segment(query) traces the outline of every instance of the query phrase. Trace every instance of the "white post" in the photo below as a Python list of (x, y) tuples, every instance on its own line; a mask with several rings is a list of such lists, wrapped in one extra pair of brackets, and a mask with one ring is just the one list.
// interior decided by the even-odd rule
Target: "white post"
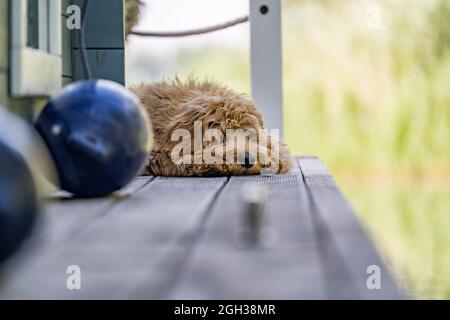
[(282, 63), (281, 20), (281, 0), (250, 0), (251, 49), (251, 68), (252, 94), (253, 98), (264, 117), (266, 129), (279, 129), (281, 139), (283, 136), (283, 108), (282, 85)]

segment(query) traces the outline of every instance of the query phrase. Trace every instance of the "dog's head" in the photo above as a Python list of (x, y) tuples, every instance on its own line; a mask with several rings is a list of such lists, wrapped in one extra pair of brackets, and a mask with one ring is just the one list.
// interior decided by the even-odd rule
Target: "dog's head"
[(166, 141), (170, 141), (164, 148), (166, 152), (170, 153), (172, 161), (184, 174), (191, 175), (211, 176), (234, 175), (254, 175), (268, 173), (280, 173), (287, 172), (291, 166), (289, 153), (285, 145), (281, 143), (277, 136), (266, 132), (262, 116), (251, 99), (241, 94), (236, 93), (220, 85), (205, 83), (194, 90), (180, 101), (181, 111), (175, 115), (170, 124), (170, 128), (167, 132)]

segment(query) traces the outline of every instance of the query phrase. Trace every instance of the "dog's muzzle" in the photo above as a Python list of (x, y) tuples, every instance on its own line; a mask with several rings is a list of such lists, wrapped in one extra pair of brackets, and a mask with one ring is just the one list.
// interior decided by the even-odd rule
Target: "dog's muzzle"
[(254, 166), (256, 162), (254, 157), (252, 156), (247, 152), (246, 152), (242, 154), (241, 154), (238, 159), (240, 165), (246, 169), (250, 169)]

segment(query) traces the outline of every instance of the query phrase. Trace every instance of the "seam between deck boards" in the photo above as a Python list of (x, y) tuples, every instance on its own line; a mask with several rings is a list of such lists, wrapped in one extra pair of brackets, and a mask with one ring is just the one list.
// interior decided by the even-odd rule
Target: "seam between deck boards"
[[(147, 181), (131, 192), (120, 195), (114, 195), (110, 196), (109, 201), (102, 206), (97, 210), (89, 215), (90, 218), (87, 220), (83, 220), (83, 223), (79, 223), (74, 226), (68, 230), (67, 235), (64, 237), (63, 242), (74, 238), (84, 230), (88, 226), (103, 217), (118, 205), (129, 199), (129, 197), (145, 188), (155, 180), (155, 177), (151, 177), (147, 179)], [(144, 180), (143, 178), (138, 180)]]
[[(127, 201), (130, 196), (142, 190), (154, 181), (155, 177), (146, 178), (147, 181), (131, 192), (125, 194), (121, 197), (114, 195), (110, 197), (108, 202), (89, 214), (89, 219), (83, 221), (83, 223), (77, 223), (76, 225), (72, 225), (58, 242), (52, 245), (52, 250), (47, 250), (47, 259), (58, 255), (65, 249), (63, 244), (67, 243), (85, 230), (88, 226), (97, 221), (106, 214), (110, 212), (119, 205)], [(26, 242), (21, 250), (22, 254), (28, 253), (32, 256), (28, 260), (33, 261), (41, 257), (39, 254), (39, 256), (35, 255), (33, 247), (40, 244), (45, 243), (45, 240), (48, 234), (45, 228), (47, 220), (52, 218), (44, 217), (43, 213), (39, 218), (37, 225), (33, 234)], [(8, 264), (13, 265), (17, 259), (20, 259), (22, 255), (20, 253), (8, 261)]]
[[(384, 262), (371, 241), (370, 236), (367, 232), (360, 224), (357, 218), (353, 217), (355, 225), (354, 225), (358, 239), (364, 243), (366, 247), (363, 256), (358, 256), (369, 264), (374, 264), (380, 266), (384, 274), (383, 279), (383, 291), (378, 293), (374, 291), (366, 290), (365, 273), (362, 275), (358, 272), (365, 272), (365, 266), (363, 267), (357, 259), (349, 264), (349, 258), (353, 259), (355, 253), (349, 250), (349, 241), (344, 234), (333, 232), (333, 225), (327, 223), (327, 212), (329, 218), (330, 208), (324, 208), (320, 202), (325, 199), (319, 197), (319, 190), (313, 191), (314, 188), (323, 188), (322, 192), (331, 192), (332, 188), (334, 194), (339, 200), (338, 206), (334, 209), (340, 213), (349, 211), (353, 216), (354, 213), (350, 205), (340, 191), (333, 179), (327, 179), (320, 181), (322, 177), (314, 176), (304, 176), (301, 158), (297, 159), (306, 189), (309, 203), (311, 207), (310, 211), (315, 222), (314, 225), (315, 235), (317, 239), (319, 255), (324, 268), (328, 298), (335, 299), (349, 298), (354, 299), (376, 299), (389, 297), (397, 299), (404, 297), (397, 286)], [(335, 262), (330, 265), (327, 261)]]
[[(129, 193), (126, 193), (120, 196), (116, 194), (111, 196), (111, 200), (108, 203), (108, 205), (105, 205), (105, 210), (99, 210), (98, 214), (92, 215), (91, 219), (85, 223), (78, 226), (77, 230), (75, 230), (70, 234), (70, 238), (73, 238), (81, 232), (82, 232), (85, 227), (90, 225), (94, 222), (103, 217), (119, 204), (122, 204), (129, 199), (132, 195), (137, 193), (145, 188), (155, 180), (155, 177), (150, 177), (147, 181), (136, 189)], [(142, 178), (138, 180), (143, 180)]]
[[(311, 191), (308, 186), (304, 176), (302, 175), (305, 186), (307, 197), (313, 223), (314, 236), (316, 240), (319, 259), (320, 259), (323, 273), (325, 280), (326, 299), (357, 298), (362, 298), (352, 276), (349, 268), (348, 268), (344, 259), (340, 254), (334, 242), (329, 229), (323, 221), (320, 215), (320, 211), (314, 198)], [(349, 287), (351, 287), (350, 291), (358, 294), (357, 296), (347, 297), (341, 295), (338, 284), (343, 282), (347, 284), (345, 287), (347, 292), (349, 291)], [(330, 272), (329, 268), (329, 264), (331, 260), (335, 264)]]
[[(230, 181), (230, 177), (227, 177), (227, 179), (218, 189), (214, 194), (210, 202), (200, 215), (200, 221), (194, 229), (189, 225), (183, 233), (179, 236), (174, 238), (167, 246), (169, 248), (171, 244), (183, 241), (187, 242), (188, 244), (182, 256), (180, 256), (178, 263), (174, 264), (174, 268), (170, 272), (172, 275), (169, 282), (163, 282), (157, 291), (160, 298), (164, 299), (169, 296), (171, 292), (176, 286), (182, 276), (183, 269), (186, 265), (188, 260), (192, 257), (197, 243), (204, 233), (205, 227), (213, 211), (214, 206), (217, 204), (217, 201)], [(119, 296), (136, 296), (141, 297), (143, 296), (142, 291), (145, 290), (145, 284), (129, 286), (133, 288), (127, 292), (121, 292)], [(165, 261), (171, 252), (168, 250), (155, 259), (161, 261)]]
[[(295, 162), (300, 170), (300, 174), (299, 178), (302, 179), (308, 201), (310, 215), (313, 222), (314, 237), (315, 237), (317, 245), (318, 257), (321, 262), (322, 272), (325, 280), (324, 284), (326, 293), (326, 299), (346, 298), (341, 296), (338, 285), (344, 281), (346, 284), (346, 288), (351, 287), (351, 291), (357, 293), (359, 298), (361, 295), (356, 285), (349, 269), (346, 264), (343, 257), (339, 253), (334, 243), (329, 229), (322, 219), (320, 214), (320, 210), (315, 200), (309, 187), (309, 180), (316, 178), (331, 178), (330, 173), (324, 173), (306, 176), (300, 162), (302, 158), (310, 159), (318, 159), (314, 157), (297, 157)], [(328, 263), (331, 261), (335, 263), (333, 268), (330, 272)]]
[[(310, 209), (310, 217), (313, 224), (313, 235), (316, 241), (317, 246), (318, 258), (320, 262), (321, 272), (325, 281), (324, 280), (325, 299), (339, 298), (335, 295), (336, 289), (334, 284), (338, 278), (340, 280), (344, 277), (353, 287), (354, 292), (357, 292), (352, 280), (349, 269), (345, 267), (343, 259), (335, 248), (328, 229), (326, 225), (321, 220), (319, 210), (308, 186), (308, 178), (315, 178), (319, 177), (328, 178), (331, 176), (325, 174), (310, 176), (305, 176), (300, 163), (301, 158), (310, 158), (317, 159), (314, 157), (295, 157), (294, 162), (299, 171), (296, 178), (301, 181), (305, 194), (306, 192), (307, 205)], [(337, 272), (328, 272), (327, 262), (328, 264), (330, 261), (330, 254), (334, 254), (332, 261), (339, 260), (339, 266), (344, 266)], [(299, 189), (299, 193), (303, 190)]]

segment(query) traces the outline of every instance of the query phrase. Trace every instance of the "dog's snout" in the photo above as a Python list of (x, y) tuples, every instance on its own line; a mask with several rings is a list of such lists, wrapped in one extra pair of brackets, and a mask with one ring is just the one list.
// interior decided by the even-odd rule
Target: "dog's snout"
[(255, 163), (254, 159), (248, 152), (244, 152), (240, 157), (239, 161), (242, 167), (249, 169), (253, 167)]

